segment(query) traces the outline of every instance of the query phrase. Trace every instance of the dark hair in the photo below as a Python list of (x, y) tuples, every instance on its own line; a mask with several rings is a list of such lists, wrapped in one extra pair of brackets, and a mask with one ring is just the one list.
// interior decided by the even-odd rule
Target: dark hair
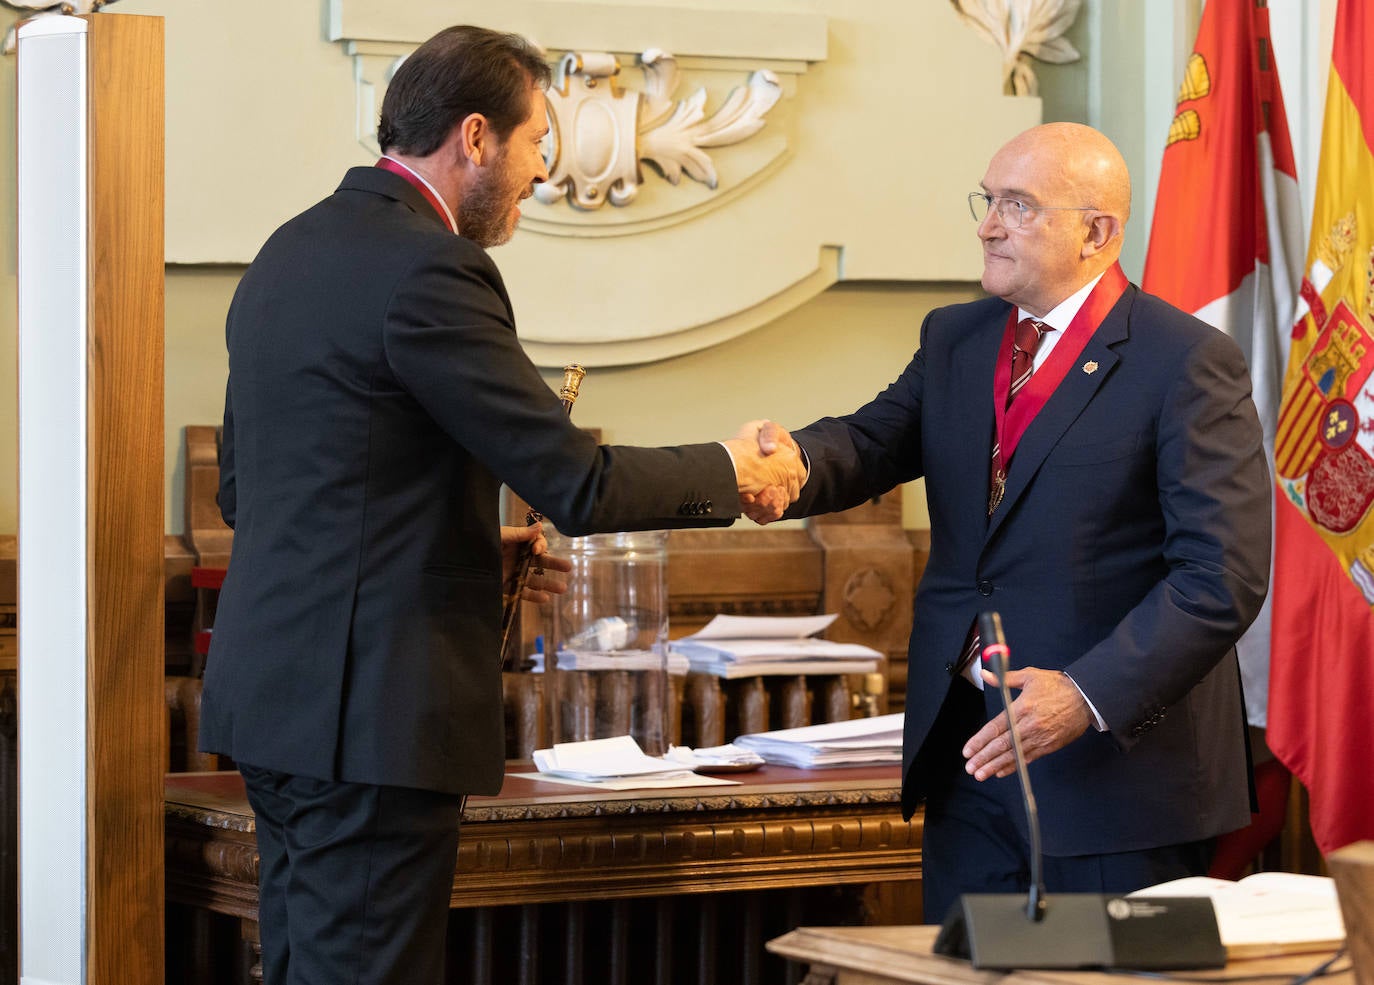
[(503, 138), (528, 117), (532, 87), (547, 88), (552, 74), (541, 50), (522, 36), (466, 25), (446, 28), (420, 46), (402, 62), (388, 86), (383, 102), (377, 136), (383, 154), (392, 149), (421, 158), (435, 152), (463, 119), (474, 112), (484, 115), (496, 135)]

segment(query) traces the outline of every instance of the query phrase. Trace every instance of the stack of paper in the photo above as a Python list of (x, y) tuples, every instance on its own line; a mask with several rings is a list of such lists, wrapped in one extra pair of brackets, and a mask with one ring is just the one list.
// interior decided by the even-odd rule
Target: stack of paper
[(868, 673), (877, 670), (882, 653), (869, 647), (811, 638), (832, 624), (835, 614), (807, 617), (747, 617), (718, 615), (698, 633), (673, 642), (671, 650), (686, 657), (692, 670), (726, 678), (769, 675), (846, 674)]
[(632, 736), (625, 735), (619, 737), (555, 744), (552, 749), (536, 750), (533, 757), (534, 764), (541, 773), (549, 773), (573, 779), (594, 780), (653, 775), (665, 776), (692, 772), (678, 763), (645, 755)]
[(619, 737), (556, 744), (550, 749), (536, 750), (532, 758), (541, 778), (617, 790), (712, 785), (729, 782), (715, 778), (699, 776), (683, 764), (645, 755), (632, 736), (624, 735)]
[(734, 744), (756, 751), (768, 762), (808, 768), (827, 766), (892, 763), (900, 763), (904, 714), (895, 714), (741, 736), (734, 740)]

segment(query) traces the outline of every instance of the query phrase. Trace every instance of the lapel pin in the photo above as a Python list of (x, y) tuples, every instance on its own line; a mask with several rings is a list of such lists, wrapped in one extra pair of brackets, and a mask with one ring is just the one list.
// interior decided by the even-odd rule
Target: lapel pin
[(1085, 374), (1091, 375), (1096, 372), (1100, 365), (1095, 361), (1090, 360), (1083, 364), (1082, 369)]

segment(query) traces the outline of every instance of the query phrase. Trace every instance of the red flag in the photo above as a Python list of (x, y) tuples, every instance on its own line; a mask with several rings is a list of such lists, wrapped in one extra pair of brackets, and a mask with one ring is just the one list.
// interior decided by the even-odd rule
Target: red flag
[(1268, 738), (1271, 748), (1308, 787), (1313, 835), (1324, 853), (1374, 834), (1374, 191), (1374, 0), (1339, 0), (1311, 235), (1297, 323), (1294, 327), (1275, 447), (1277, 488), (1273, 636)]
[[(1289, 131), (1270, 38), (1268, 9), (1252, 0), (1210, 0), (1205, 6), (1193, 54), (1189, 59), (1163, 161), (1142, 287), (1233, 336), (1246, 353), (1270, 461), (1302, 257), (1301, 209)], [(1268, 604), (1238, 646), (1250, 723), (1265, 726), (1270, 654), (1270, 614)]]

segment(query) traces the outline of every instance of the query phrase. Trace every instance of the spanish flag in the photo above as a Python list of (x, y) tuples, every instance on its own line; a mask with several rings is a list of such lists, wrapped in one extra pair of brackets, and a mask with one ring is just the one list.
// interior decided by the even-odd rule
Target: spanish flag
[[(1187, 63), (1164, 153), (1142, 287), (1232, 336), (1246, 354), (1270, 462), (1301, 270), (1304, 236), (1295, 163), (1271, 39), (1268, 7), (1253, 0), (1209, 0), (1203, 11), (1194, 49)], [(1250, 724), (1265, 727), (1270, 657), (1270, 610), (1267, 604), (1237, 646)]]
[(1275, 753), (1300, 778), (1310, 794), (1313, 835), (1324, 854), (1359, 839), (1374, 839), (1374, 377), (1374, 79), (1374, 0), (1339, 0), (1311, 233), (1275, 441), (1276, 529), (1268, 742)]

